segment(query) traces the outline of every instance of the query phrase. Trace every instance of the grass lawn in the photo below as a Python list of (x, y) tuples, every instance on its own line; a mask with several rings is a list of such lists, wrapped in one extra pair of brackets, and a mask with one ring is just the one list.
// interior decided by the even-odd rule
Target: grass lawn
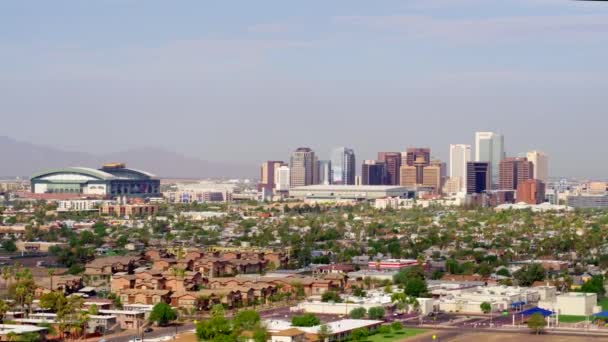
[(608, 298), (604, 298), (598, 301), (600, 302), (598, 303), (602, 308), (602, 310), (608, 310)]
[(586, 320), (586, 318), (585, 316), (565, 315), (559, 315), (559, 322), (564, 323), (575, 323), (582, 322)]
[(429, 330), (422, 329), (408, 328), (404, 328), (397, 332), (392, 332), (388, 334), (376, 334), (368, 337), (365, 341), (374, 342), (391, 342), (400, 341), (407, 338), (412, 337), (426, 332)]

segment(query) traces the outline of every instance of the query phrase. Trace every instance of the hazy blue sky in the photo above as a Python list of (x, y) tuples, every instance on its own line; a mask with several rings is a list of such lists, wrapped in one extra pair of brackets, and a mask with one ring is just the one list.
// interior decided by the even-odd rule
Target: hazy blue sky
[(561, 0), (410, 0), (202, 1), (105, 0), (89, 1), (18, 1), (0, 1), (0, 135), (72, 150), (107, 152), (142, 146), (158, 146), (208, 160), (242, 160), (287, 159), (290, 151), (299, 146), (310, 146), (325, 158), (333, 146), (353, 146), (359, 160), (373, 158), (378, 150), (403, 150), (409, 146), (430, 146), (438, 157), (447, 159), (449, 143), (472, 143), (475, 130), (494, 130), (504, 133), (509, 155), (540, 148), (551, 156), (551, 175), (608, 176), (606, 156), (608, 116), (608, 3)]

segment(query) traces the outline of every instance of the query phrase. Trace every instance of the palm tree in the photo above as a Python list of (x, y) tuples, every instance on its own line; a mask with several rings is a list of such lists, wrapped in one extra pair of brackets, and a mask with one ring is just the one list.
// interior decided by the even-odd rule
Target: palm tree
[(52, 268), (47, 270), (47, 273), (50, 278), (50, 291), (53, 291), (53, 277), (56, 271), (56, 270)]
[(6, 312), (10, 309), (8, 304), (4, 301), (0, 300), (0, 321), (3, 322), (5, 317)]

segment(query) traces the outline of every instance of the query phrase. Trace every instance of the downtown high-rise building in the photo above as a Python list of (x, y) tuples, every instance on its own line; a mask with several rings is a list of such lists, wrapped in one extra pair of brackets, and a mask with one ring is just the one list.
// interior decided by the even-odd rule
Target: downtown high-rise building
[(527, 159), (533, 164), (534, 168), (534, 173), (533, 178), (547, 184), (549, 176), (548, 175), (548, 157), (544, 152), (534, 150), (527, 153)]
[(260, 181), (258, 185), (258, 190), (264, 189), (271, 192), (275, 188), (276, 180), (276, 175), (279, 168), (286, 164), (282, 161), (267, 161), (262, 163), (260, 170), (261, 172), (260, 177)]
[(533, 178), (534, 167), (532, 163), (525, 158), (504, 158), (499, 165), (499, 190), (517, 190), (519, 184)]
[(340, 147), (333, 150), (331, 158), (331, 164), (333, 184), (350, 185), (355, 185), (356, 167), (355, 154), (353, 149), (348, 148), (344, 147)]
[(492, 132), (475, 132), (475, 161), (482, 162), (489, 162), (490, 164), (492, 183), (497, 184), (498, 182), (500, 161), (505, 158), (504, 139), (503, 135)]
[(423, 184), (424, 168), (430, 165), (431, 159), (431, 150), (428, 148), (408, 148), (403, 157), (402, 158), (402, 166), (406, 165), (410, 167), (415, 167), (416, 171), (416, 184)]
[(381, 185), (386, 184), (386, 163), (374, 160), (365, 160), (362, 165), (361, 180), (361, 185)]
[(386, 174), (385, 185), (400, 185), (401, 152), (378, 152), (378, 161), (385, 163)]
[(333, 184), (332, 164), (330, 160), (319, 160), (318, 163), (318, 184), (328, 185)]
[(491, 164), (488, 162), (467, 162), (467, 169), (466, 194), (477, 194), (482, 193), (486, 191), (491, 190)]
[(449, 154), (450, 161), (449, 170), (449, 177), (452, 181), (454, 183), (459, 185), (459, 191), (466, 191), (466, 185), (467, 163), (471, 161), (471, 146), (464, 144), (451, 144)]
[(276, 188), (275, 186), (276, 191), (280, 192), (284, 192), (289, 191), (290, 185), (290, 169), (287, 165), (283, 165), (278, 168), (275, 174), (275, 180)]
[(290, 162), (290, 187), (296, 187), (316, 184), (318, 178), (317, 171), (318, 171), (317, 158), (313, 150), (307, 147), (301, 147), (292, 152)]

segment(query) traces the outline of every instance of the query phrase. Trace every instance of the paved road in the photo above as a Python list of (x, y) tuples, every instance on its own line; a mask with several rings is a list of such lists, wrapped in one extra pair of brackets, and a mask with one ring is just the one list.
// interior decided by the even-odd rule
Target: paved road
[[(176, 332), (176, 326), (171, 326), (167, 327), (156, 327), (153, 332), (148, 333), (144, 334), (144, 342), (146, 339), (159, 338), (165, 336), (173, 336)], [(108, 338), (107, 339), (108, 342), (128, 342), (131, 338), (139, 337), (134, 331), (129, 334), (116, 337)], [(179, 333), (187, 331), (190, 331), (194, 329), (194, 323), (188, 323), (181, 325), (177, 326), (177, 332)]]

